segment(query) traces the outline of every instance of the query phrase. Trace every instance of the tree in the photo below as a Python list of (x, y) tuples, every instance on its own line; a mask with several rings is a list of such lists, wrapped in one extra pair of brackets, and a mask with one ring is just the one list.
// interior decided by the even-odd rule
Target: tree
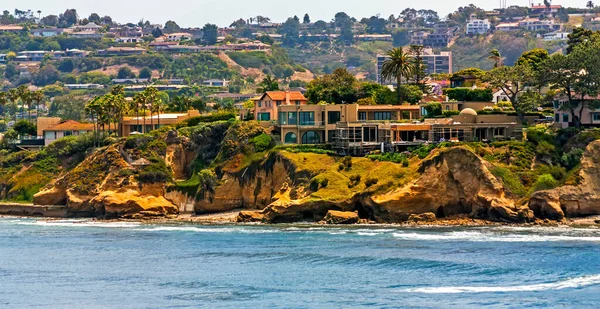
[(386, 24), (386, 20), (377, 16), (373, 16), (371, 17), (363, 20), (365, 25), (366, 25), (366, 29), (367, 33), (374, 34), (378, 34), (387, 33)]
[(41, 17), (40, 23), (41, 25), (49, 27), (57, 27), (59, 24), (59, 17), (56, 15), (49, 15), (42, 18)]
[(180, 26), (175, 22), (171, 20), (170, 20), (165, 23), (164, 30), (165, 33), (173, 33), (180, 32), (181, 30)]
[(593, 31), (580, 27), (576, 27), (578, 28), (573, 29), (572, 33), (568, 35), (567, 48), (567, 54), (572, 52), (576, 46), (591, 39), (594, 33)]
[(426, 113), (427, 111), (427, 116), (433, 117), (442, 115), (442, 107), (441, 103), (435, 102), (431, 102), (433, 103), (428, 103), (425, 107)]
[(36, 104), (37, 117), (40, 117), (40, 108), (39, 108), (42, 102), (45, 98), (45, 95), (43, 91), (41, 90), (37, 90), (32, 92), (31, 93), (31, 98)]
[(590, 11), (595, 7), (595, 6), (593, 2), (594, 1), (587, 1), (586, 6)]
[(158, 38), (162, 36), (163, 36), (163, 34), (162, 30), (157, 27), (152, 30), (152, 35), (154, 38)]
[(406, 29), (398, 29), (392, 34), (393, 44), (394, 47), (402, 47), (410, 43), (410, 34), (408, 30)]
[(89, 22), (97, 24), (99, 24), (101, 23), (101, 19), (99, 15), (96, 13), (91, 13), (89, 17), (88, 18)]
[(262, 92), (275, 91), (279, 90), (279, 85), (276, 79), (274, 78), (270, 75), (266, 75), (263, 79), (259, 85), (260, 87), (257, 92)]
[(497, 67), (488, 72), (483, 78), (484, 81), (489, 83), (491, 87), (498, 88), (502, 90), (504, 94), (508, 97), (518, 115), (521, 122), (524, 122), (524, 115), (527, 110), (529, 101), (520, 101), (519, 98), (520, 94), (526, 90), (526, 85), (531, 84), (534, 80), (534, 74), (529, 66), (519, 65), (514, 66), (505, 66)]
[(67, 9), (65, 12), (59, 15), (58, 20), (59, 26), (64, 27), (69, 27), (74, 25), (77, 24), (78, 20), (78, 15), (76, 10), (74, 9)]
[(309, 16), (308, 13), (306, 13), (303, 18), (303, 23), (306, 24), (310, 24), (311, 21)]
[(216, 43), (217, 42), (218, 32), (218, 28), (216, 25), (212, 24), (207, 24), (202, 28), (203, 34), (203, 41), (205, 44), (212, 45)]
[(123, 66), (125, 67), (121, 67), (118, 71), (117, 76), (118, 79), (126, 79), (135, 78), (135, 75), (132, 70), (127, 66)]
[(37, 135), (37, 130), (36, 125), (28, 121), (23, 120), (19, 120), (21, 121), (16, 122), (13, 128), (20, 136), (23, 136), (28, 135), (33, 136)]
[(21, 98), (22, 106), (27, 106), (28, 116), (28, 120), (31, 121), (31, 109), (34, 99), (32, 93), (28, 88), (26, 85), (22, 85), (17, 88), (17, 89), (20, 100)]
[(354, 35), (352, 31), (352, 26), (350, 22), (349, 22), (342, 25), (341, 30), (339, 38), (341, 42), (347, 45), (351, 45), (354, 41)]
[(412, 60), (412, 64), (413, 68), (412, 73), (414, 80), (415, 84), (422, 90), (424, 90), (424, 85), (423, 80), (425, 76), (426, 65), (423, 58), (424, 47), (420, 45), (411, 45), (409, 50)]
[(327, 74), (319, 77), (311, 81), (307, 86), (306, 96), (311, 102), (316, 103), (323, 101), (336, 104), (343, 104), (356, 102), (358, 98), (358, 90), (359, 86), (355, 77), (344, 68), (340, 68), (335, 70), (334, 70), (332, 74)]
[(501, 67), (502, 65), (502, 57), (498, 49), (494, 49), (489, 52), (489, 55), (488, 59), (492, 60), (494, 63), (494, 68)]
[(398, 89), (397, 94), (398, 103), (401, 103), (403, 99), (400, 86), (402, 85), (402, 80), (406, 79), (410, 76), (413, 71), (412, 57), (408, 54), (404, 52), (402, 48), (395, 48), (385, 53), (389, 58), (383, 62), (381, 74), (385, 80), (396, 80)]
[(51, 84), (54, 84), (59, 79), (59, 75), (60, 75), (58, 71), (54, 66), (50, 64), (46, 64), (40, 69), (38, 73), (34, 75), (33, 79), (33, 83), (37, 86), (43, 86)]
[(65, 58), (60, 61), (58, 68), (61, 72), (67, 73), (71, 73), (74, 69), (74, 67), (73, 60), (70, 58)]
[(141, 69), (139, 73), (139, 78), (142, 79), (150, 79), (152, 76), (152, 70), (147, 67), (145, 67)]
[(0, 91), (0, 105), (2, 108), (2, 118), (5, 119), (5, 107), (8, 103), (9, 102), (8, 95), (6, 92)]
[(545, 61), (549, 59), (549, 54), (547, 50), (539, 48), (536, 48), (522, 54), (517, 60), (515, 64), (518, 65), (528, 65), (536, 72)]
[(414, 104), (418, 103), (423, 97), (423, 93), (420, 87), (419, 86), (411, 85), (400, 85), (402, 86), (398, 87), (396, 91), (398, 91), (402, 92), (404, 100), (409, 103)]
[(299, 40), (299, 29), (300, 25), (299, 21), (294, 18), (288, 18), (286, 22), (282, 24), (280, 31), (283, 36), (283, 45), (291, 47), (297, 44)]

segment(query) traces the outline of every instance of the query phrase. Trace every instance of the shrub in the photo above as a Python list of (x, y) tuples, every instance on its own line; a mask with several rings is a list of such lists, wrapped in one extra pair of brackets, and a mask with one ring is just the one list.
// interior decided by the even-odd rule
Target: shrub
[(250, 143), (254, 145), (254, 148), (256, 152), (262, 152), (272, 148), (273, 144), (273, 139), (268, 135), (264, 133), (261, 134), (253, 138)]
[(516, 195), (521, 197), (525, 196), (526, 192), (525, 188), (521, 182), (519, 177), (506, 168), (498, 167), (493, 167), (490, 171), (494, 176), (500, 179), (508, 190), (512, 193)]
[(349, 177), (350, 181), (350, 183), (348, 185), (349, 189), (350, 188), (357, 186), (360, 182), (361, 180), (361, 176), (357, 174), (355, 174)]
[(553, 188), (557, 187), (558, 183), (554, 177), (552, 175), (548, 174), (543, 174), (538, 177), (533, 187), (534, 192), (545, 190), (553, 189)]
[(140, 149), (144, 148), (145, 149), (147, 144), (154, 139), (153, 138), (153, 137), (149, 135), (145, 134), (135, 134), (137, 135), (132, 135), (128, 136), (125, 142), (124, 147), (126, 149)]
[(405, 166), (408, 166), (408, 159), (405, 154), (401, 153), (395, 153), (387, 152), (389, 153), (367, 155), (366, 157), (374, 161), (383, 161), (397, 163), (402, 163), (404, 167)]
[(457, 115), (461, 114), (460, 113), (460, 111), (454, 110), (446, 110), (442, 112), (442, 113), (444, 117), (449, 117)]
[(80, 153), (85, 153), (94, 146), (94, 141), (92, 135), (88, 134), (76, 136), (68, 136), (58, 140), (54, 142), (44, 149), (40, 155), (47, 154), (57, 156), (69, 156)]
[(201, 171), (197, 174), (198, 178), (198, 197), (205, 200), (207, 192), (209, 195), (210, 200), (214, 194), (214, 191), (218, 183), (217, 177), (214, 171), (207, 169)]
[(232, 112), (217, 112), (212, 114), (193, 117), (181, 122), (176, 126), (178, 129), (186, 127), (191, 127), (199, 125), (200, 123), (211, 122), (221, 121), (225, 121), (237, 118), (236, 114)]
[(37, 129), (36, 125), (29, 121), (23, 120), (19, 120), (12, 128), (22, 136), (25, 135), (36, 135), (37, 133)]
[(536, 150), (536, 154), (539, 156), (546, 156), (551, 155), (552, 151), (553, 153), (555, 149), (555, 146), (546, 141), (542, 141), (537, 145)]
[(367, 188), (378, 183), (378, 179), (374, 178), (368, 178), (365, 182), (365, 184)]
[(452, 88), (450, 89), (444, 89), (444, 94), (446, 94), (450, 100), (460, 101), (475, 102), (487, 102), (492, 101), (493, 97), (492, 89), (481, 89), (459, 88)]
[(341, 160), (341, 164), (340, 166), (347, 171), (349, 171), (352, 167), (352, 157), (348, 156), (346, 156)]
[(561, 164), (568, 170), (570, 170), (578, 165), (584, 152), (582, 149), (573, 149), (567, 153), (563, 154), (561, 158)]
[(141, 183), (147, 183), (168, 182), (172, 181), (172, 177), (171, 172), (162, 158), (156, 157), (149, 158), (150, 164), (146, 166), (139, 172), (138, 179)]
[(326, 178), (322, 178), (316, 177), (312, 179), (310, 183), (310, 190), (313, 191), (317, 191), (318, 189), (327, 187), (329, 180)]
[(432, 103), (428, 103), (425, 107), (426, 113), (427, 111), (427, 116), (432, 116), (430, 117), (442, 115), (442, 105), (441, 103), (433, 102)]

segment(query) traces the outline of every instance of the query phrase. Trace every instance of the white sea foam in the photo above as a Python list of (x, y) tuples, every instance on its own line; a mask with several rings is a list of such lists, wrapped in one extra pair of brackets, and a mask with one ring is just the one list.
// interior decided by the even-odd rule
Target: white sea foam
[(135, 230), (144, 231), (162, 231), (185, 232), (210, 233), (232, 233), (253, 234), (276, 233), (279, 231), (272, 229), (246, 228), (242, 227), (214, 227), (192, 226), (141, 226)]
[(407, 240), (443, 241), (447, 241), (458, 240), (476, 242), (544, 242), (567, 241), (575, 241), (600, 242), (600, 236), (595, 236), (599, 234), (587, 235), (582, 235), (578, 234), (572, 235), (553, 235), (531, 234), (507, 234), (489, 232), (469, 231), (460, 231), (440, 233), (433, 234), (429, 233), (401, 232), (400, 231), (392, 234), (395, 238)]
[(433, 287), (417, 288), (401, 290), (400, 292), (434, 294), (447, 294), (470, 293), (499, 292), (527, 292), (551, 290), (559, 290), (571, 288), (579, 288), (587, 286), (600, 284), (600, 275), (594, 275), (590, 276), (585, 276), (567, 279), (562, 281), (529, 285), (511, 286), (483, 286), (479, 287), (473, 286), (463, 286)]

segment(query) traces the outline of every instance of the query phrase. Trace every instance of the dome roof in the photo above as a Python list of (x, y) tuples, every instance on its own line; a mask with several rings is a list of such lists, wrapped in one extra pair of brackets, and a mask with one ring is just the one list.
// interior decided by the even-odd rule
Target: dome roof
[(460, 115), (471, 115), (476, 116), (477, 114), (477, 113), (474, 109), (470, 108), (467, 108), (463, 109), (460, 113)]

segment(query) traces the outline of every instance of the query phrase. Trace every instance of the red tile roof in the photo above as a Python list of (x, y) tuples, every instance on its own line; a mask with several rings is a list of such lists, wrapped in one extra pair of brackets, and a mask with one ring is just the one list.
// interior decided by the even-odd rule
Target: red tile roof
[(292, 92), (284, 91), (269, 91), (264, 94), (261, 98), (262, 100), (266, 94), (270, 98), (274, 101), (307, 101), (307, 100), (301, 92), (297, 91), (290, 91)]
[(81, 123), (73, 120), (67, 120), (67, 121), (51, 127), (45, 130), (46, 131), (93, 131), (94, 129), (94, 124)]

